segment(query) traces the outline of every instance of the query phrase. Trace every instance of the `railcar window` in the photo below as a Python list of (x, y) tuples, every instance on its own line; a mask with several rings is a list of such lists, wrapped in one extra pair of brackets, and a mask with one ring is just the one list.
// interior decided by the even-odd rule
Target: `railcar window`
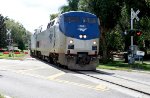
[(38, 49), (39, 47), (39, 43), (41, 42), (37, 41), (36, 46)]
[(78, 17), (65, 17), (65, 22), (79, 22), (80, 20), (80, 18)]
[(86, 23), (96, 23), (96, 19), (94, 18), (83, 18), (83, 22)]

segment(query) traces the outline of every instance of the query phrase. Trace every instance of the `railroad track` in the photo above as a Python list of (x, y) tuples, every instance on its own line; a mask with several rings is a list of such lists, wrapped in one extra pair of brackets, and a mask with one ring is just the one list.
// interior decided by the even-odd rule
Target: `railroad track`
[[(120, 87), (122, 87), (130, 90), (135, 91), (139, 93), (144, 94), (148, 96), (150, 96), (150, 85), (148, 84), (142, 83), (137, 81), (131, 80), (127, 78), (123, 78), (118, 76), (112, 75), (110, 74), (112, 73), (109, 73), (101, 71), (79, 71), (71, 70), (67, 69), (66, 65), (65, 67), (56, 65), (57, 64), (51, 64), (52, 66), (61, 70), (68, 73), (69, 72), (73, 72), (75, 73), (84, 75), (89, 77), (103, 81), (111, 84), (116, 85)], [(125, 82), (129, 82), (127, 84), (131, 83), (131, 85), (126, 85), (122, 83), (116, 82), (111, 80), (110, 78), (113, 78), (118, 79)], [(132, 84), (141, 85), (141, 87), (144, 86), (142, 90), (142, 88), (140, 89), (133, 87)], [(104, 75), (109, 77), (107, 79), (103, 77), (94, 76), (93, 74), (101, 75)], [(149, 90), (144, 90), (144, 88), (145, 87)], [(48, 63), (48, 62), (42, 60), (43, 62)], [(91, 72), (92, 74), (90, 74)]]
[(131, 90), (144, 94), (150, 96), (150, 85), (146, 84), (136, 81), (131, 80), (129, 79), (125, 79), (121, 77), (115, 76), (111, 75), (113, 76), (110, 75), (109, 77), (111, 77), (121, 79), (125, 81), (132, 82), (132, 83), (136, 83), (137, 86), (137, 84), (144, 85), (148, 88), (149, 88), (149, 91), (144, 90), (146, 91), (141, 90), (143, 89), (138, 89), (131, 86), (128, 86), (118, 82), (115, 82), (111, 80), (99, 77), (92, 75), (93, 73), (98, 74), (103, 74), (105, 73), (101, 73), (96, 71), (92, 71), (91, 70), (92, 74), (89, 74), (85, 71), (74, 71), (74, 72), (85, 75), (86, 76), (96, 79), (106, 82), (112, 84), (125, 88)]

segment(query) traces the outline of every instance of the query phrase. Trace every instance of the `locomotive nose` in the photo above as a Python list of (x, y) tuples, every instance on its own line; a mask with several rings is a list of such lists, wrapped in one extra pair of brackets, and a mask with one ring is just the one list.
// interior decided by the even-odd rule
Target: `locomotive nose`
[[(77, 55), (79, 51), (80, 52), (87, 52), (89, 56), (90, 55), (94, 55), (97, 54), (98, 48), (98, 39), (88, 40), (82, 40), (71, 38), (66, 39), (68, 40), (67, 49), (68, 50), (70, 51), (70, 54), (74, 54)], [(67, 54), (67, 51), (66, 52)]]

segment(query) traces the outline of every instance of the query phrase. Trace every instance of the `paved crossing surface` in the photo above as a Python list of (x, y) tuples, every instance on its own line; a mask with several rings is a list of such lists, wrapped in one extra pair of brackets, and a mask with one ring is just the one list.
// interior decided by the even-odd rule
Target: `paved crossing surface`
[[(96, 82), (90, 81), (90, 79), (83, 77), (79, 74), (76, 74), (72, 72), (66, 72), (54, 66), (30, 57), (23, 60), (4, 60), (0, 59), (0, 92), (13, 97), (14, 98), (136, 98), (136, 96), (132, 96), (117, 90), (114, 90), (110, 88), (106, 85), (101, 82), (102, 81)], [(85, 78), (87, 79), (82, 79)]]

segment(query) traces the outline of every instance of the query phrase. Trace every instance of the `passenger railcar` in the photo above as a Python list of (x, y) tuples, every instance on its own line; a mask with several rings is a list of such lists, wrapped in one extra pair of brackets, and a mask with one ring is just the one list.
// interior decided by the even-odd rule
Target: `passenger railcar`
[(45, 31), (40, 32), (40, 30), (37, 30), (31, 38), (31, 54), (38, 57), (42, 59), (48, 59), (51, 63), (55, 63), (64, 65), (68, 67), (69, 69), (80, 70), (95, 70), (98, 61), (99, 45), (99, 41), (100, 33), (98, 25), (99, 25), (97, 16), (95, 15), (87, 12), (79, 11), (70, 11), (72, 12), (67, 12), (62, 14), (53, 20), (48, 23), (47, 28)]

